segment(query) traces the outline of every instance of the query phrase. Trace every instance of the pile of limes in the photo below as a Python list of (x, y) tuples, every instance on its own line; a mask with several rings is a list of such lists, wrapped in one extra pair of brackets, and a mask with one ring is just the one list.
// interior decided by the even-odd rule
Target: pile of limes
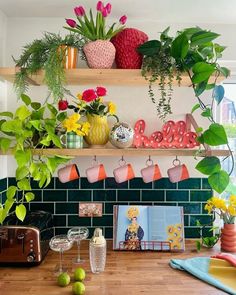
[[(85, 286), (83, 283), (84, 280), (86, 276), (85, 270), (82, 268), (77, 268), (74, 272), (74, 279), (75, 281), (72, 287), (72, 291), (74, 295), (80, 295), (84, 294), (85, 290)], [(71, 280), (69, 274), (65, 272), (59, 275), (57, 279), (57, 282), (59, 286), (64, 287), (69, 285)]]

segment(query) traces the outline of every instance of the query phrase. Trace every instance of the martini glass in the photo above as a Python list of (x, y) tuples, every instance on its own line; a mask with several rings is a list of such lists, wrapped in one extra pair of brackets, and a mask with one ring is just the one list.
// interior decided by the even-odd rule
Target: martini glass
[(73, 258), (72, 262), (75, 264), (80, 264), (84, 262), (84, 260), (81, 260), (80, 251), (80, 249), (81, 241), (87, 238), (89, 234), (89, 230), (85, 227), (74, 227), (69, 230), (67, 235), (69, 240), (77, 243), (77, 257)]
[(52, 237), (49, 243), (50, 248), (54, 251), (59, 252), (60, 256), (59, 263), (55, 268), (55, 274), (59, 274), (67, 271), (67, 269), (64, 265), (63, 267), (63, 255), (64, 251), (66, 251), (72, 248), (73, 244), (73, 242), (72, 241), (68, 239), (67, 235), (57, 235), (53, 237)]

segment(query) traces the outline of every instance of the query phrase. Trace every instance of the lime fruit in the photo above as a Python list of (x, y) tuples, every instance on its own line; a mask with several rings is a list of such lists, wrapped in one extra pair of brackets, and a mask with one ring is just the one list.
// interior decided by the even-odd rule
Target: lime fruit
[(85, 290), (85, 287), (83, 283), (81, 282), (75, 282), (72, 287), (73, 294), (77, 295), (81, 295), (84, 294)]
[(70, 277), (68, 273), (62, 273), (58, 276), (57, 281), (57, 282), (59, 286), (64, 287), (68, 285), (69, 285), (70, 281)]
[(86, 274), (84, 269), (82, 268), (76, 268), (75, 272), (74, 273), (74, 277), (75, 281), (83, 281), (85, 278)]

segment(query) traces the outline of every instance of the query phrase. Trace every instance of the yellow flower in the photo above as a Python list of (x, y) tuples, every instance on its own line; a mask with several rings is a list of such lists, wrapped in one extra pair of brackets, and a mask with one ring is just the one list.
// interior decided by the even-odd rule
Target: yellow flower
[(213, 206), (211, 204), (207, 203), (204, 208), (207, 212), (208, 210), (208, 214), (210, 214), (212, 212)]
[(231, 195), (229, 199), (230, 205), (236, 206), (236, 195)]
[(79, 115), (81, 114), (76, 113), (72, 115), (68, 118), (68, 119), (75, 122), (79, 121), (81, 116)]
[(77, 98), (80, 100), (82, 100), (82, 96), (79, 92), (77, 95)]
[(86, 134), (84, 132), (78, 129), (77, 131), (76, 129), (76, 134), (80, 136), (84, 136)]
[(84, 122), (82, 126), (82, 132), (85, 134), (83, 135), (88, 135), (90, 128), (90, 123), (88, 122)]
[(109, 101), (108, 108), (108, 112), (112, 115), (114, 115), (116, 112), (116, 105), (114, 103), (110, 102)]
[(214, 207), (221, 210), (225, 211), (227, 209), (226, 202), (225, 200), (218, 197), (212, 197), (210, 200), (210, 204), (214, 205), (212, 206)]
[(68, 131), (66, 132), (70, 132), (74, 131), (75, 132), (78, 128), (79, 125), (74, 121), (69, 119), (67, 119), (63, 121), (63, 127)]
[(236, 216), (236, 208), (230, 205), (228, 208), (228, 211), (231, 216)]

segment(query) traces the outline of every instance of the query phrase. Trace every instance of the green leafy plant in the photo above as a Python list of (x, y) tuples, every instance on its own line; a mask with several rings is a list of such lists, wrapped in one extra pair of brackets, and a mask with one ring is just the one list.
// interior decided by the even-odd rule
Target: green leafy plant
[[(24, 202), (31, 202), (35, 197), (31, 189), (31, 180), (37, 181), (40, 188), (45, 187), (50, 183), (53, 174), (59, 165), (67, 162), (70, 158), (56, 155), (54, 156), (47, 156), (42, 153), (35, 155), (33, 149), (44, 149), (50, 147), (56, 147), (61, 148), (61, 144), (58, 133), (60, 133), (61, 123), (67, 116), (66, 112), (58, 113), (57, 109), (51, 104), (42, 105), (37, 102), (32, 102), (30, 98), (26, 95), (21, 95), (23, 104), (16, 109), (15, 113), (7, 112), (0, 113), (0, 148), (4, 153), (10, 149), (17, 163), (17, 167), (15, 175), (17, 183), (16, 185), (9, 186), (6, 195), (7, 198), (4, 204), (0, 204), (0, 223), (2, 223), (9, 213), (15, 213), (19, 220), (23, 220), (26, 214), (26, 209)], [(46, 113), (51, 114), (46, 118)], [(14, 204), (16, 205), (14, 209)]]
[(197, 251), (200, 251), (202, 247), (212, 248), (216, 245), (220, 238), (220, 234), (218, 233), (216, 233), (211, 236), (203, 236), (202, 231), (203, 233), (204, 228), (207, 227), (211, 226), (209, 230), (211, 232), (218, 231), (219, 233), (219, 227), (213, 226), (212, 225), (214, 221), (213, 219), (210, 224), (202, 225), (198, 219), (196, 222), (196, 226), (198, 227), (198, 231), (200, 236), (200, 242), (198, 239), (196, 242), (196, 247)]
[(14, 87), (18, 96), (19, 97), (28, 90), (30, 77), (35, 74), (40, 70), (45, 70), (44, 82), (48, 86), (49, 92), (53, 97), (55, 102), (56, 101), (63, 98), (64, 94), (71, 94), (65, 87), (66, 78), (65, 77), (64, 62), (66, 55), (67, 47), (75, 47), (79, 49), (83, 47), (84, 41), (74, 34), (66, 35), (64, 38), (57, 34), (45, 32), (42, 39), (37, 39), (23, 47), (23, 52), (19, 58), (20, 59), (14, 59), (16, 66), (21, 68), (17, 73), (15, 78)]
[[(138, 51), (144, 55), (142, 71), (143, 75), (149, 80), (149, 93), (154, 103), (155, 100), (152, 88), (153, 82), (160, 78), (160, 83), (161, 97), (157, 104), (157, 112), (160, 118), (164, 119), (171, 111), (170, 102), (173, 77), (177, 75), (176, 79), (180, 82), (182, 73), (188, 74), (197, 102), (192, 109), (192, 113), (198, 110), (201, 110), (201, 115), (209, 120), (210, 124), (207, 130), (200, 128), (201, 134), (197, 140), (201, 143), (200, 150), (207, 145), (214, 147), (226, 145), (230, 153), (232, 160), (232, 167), (228, 173), (222, 169), (220, 160), (216, 157), (208, 157), (204, 158), (197, 164), (196, 169), (202, 173), (208, 176), (208, 180), (211, 187), (220, 194), (228, 187), (230, 181), (229, 176), (232, 172), (234, 168), (233, 154), (229, 146), (227, 136), (223, 125), (216, 123), (213, 114), (214, 104), (219, 105), (224, 97), (224, 87), (221, 85), (217, 85), (217, 80), (220, 75), (228, 77), (230, 73), (228, 69), (219, 65), (217, 60), (221, 57), (225, 47), (213, 42), (219, 35), (219, 34), (202, 29), (198, 27), (183, 29), (177, 33), (176, 37), (169, 37), (169, 28), (162, 32), (159, 40), (152, 40), (145, 43), (138, 48)], [(207, 91), (211, 91), (210, 95), (212, 99), (210, 103), (206, 103), (202, 98), (202, 94)], [(212, 76), (214, 77), (213, 82), (209, 82)], [(167, 90), (169, 90), (169, 95), (167, 95)]]

